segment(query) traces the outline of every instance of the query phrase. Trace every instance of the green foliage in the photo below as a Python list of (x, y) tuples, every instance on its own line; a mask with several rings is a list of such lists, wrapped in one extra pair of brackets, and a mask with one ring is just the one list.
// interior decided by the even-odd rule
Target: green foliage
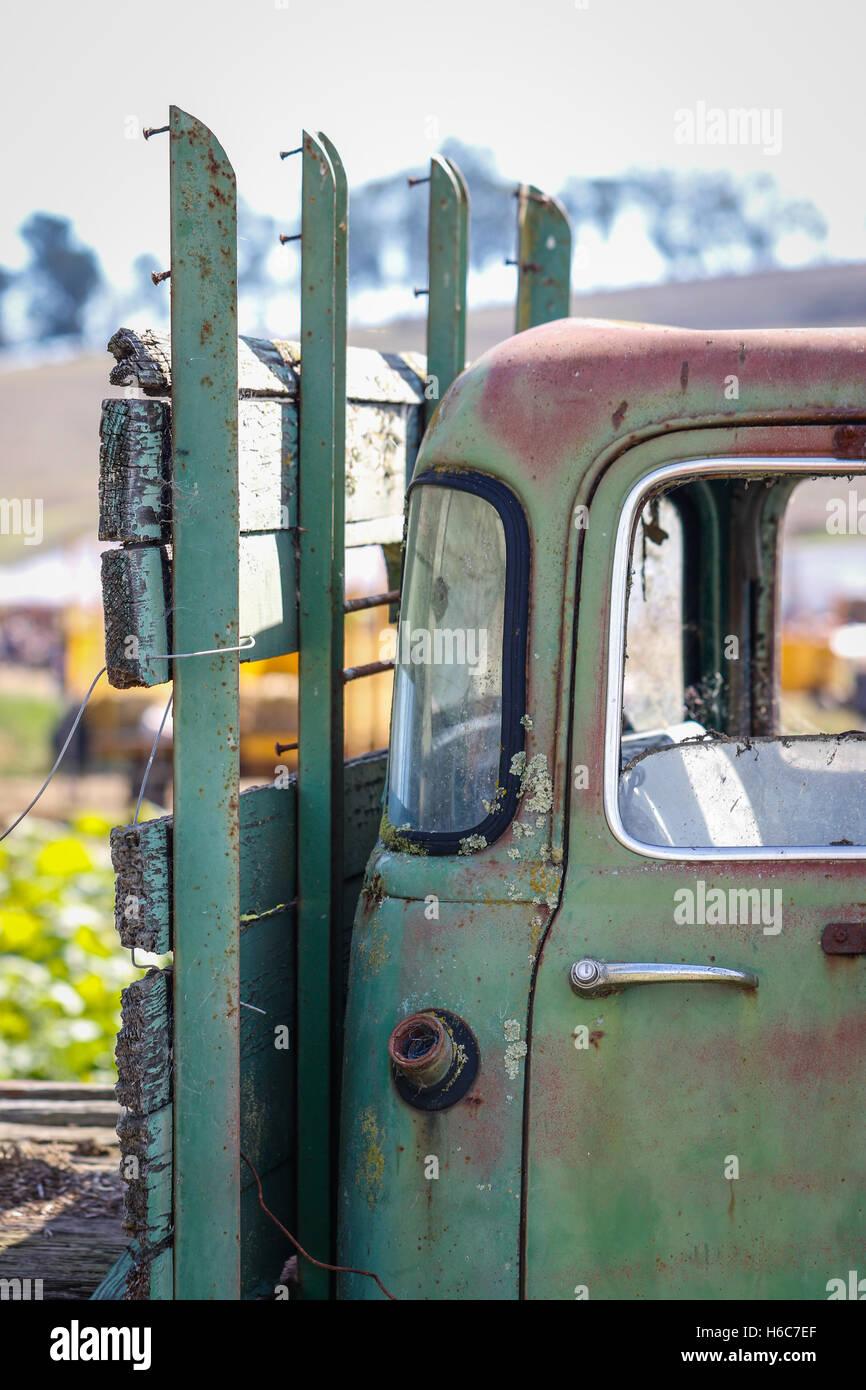
[(63, 700), (58, 696), (3, 691), (0, 695), (0, 775), (7, 776), (46, 774), (54, 758), (52, 735), (63, 711)]
[(33, 819), (26, 821), (0, 845), (0, 1076), (111, 1082), (114, 1078), (114, 1043), (120, 1020), (120, 990), (135, 974), (114, 930), (114, 883), (108, 848), (109, 823), (96, 816), (80, 816), (70, 827)]

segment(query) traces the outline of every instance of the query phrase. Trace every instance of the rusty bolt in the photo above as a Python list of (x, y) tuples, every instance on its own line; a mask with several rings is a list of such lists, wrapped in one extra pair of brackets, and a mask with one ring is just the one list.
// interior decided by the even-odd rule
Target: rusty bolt
[(834, 938), (836, 942), (841, 944), (848, 940), (849, 933), (847, 928), (843, 926), (837, 926), (834, 930)]

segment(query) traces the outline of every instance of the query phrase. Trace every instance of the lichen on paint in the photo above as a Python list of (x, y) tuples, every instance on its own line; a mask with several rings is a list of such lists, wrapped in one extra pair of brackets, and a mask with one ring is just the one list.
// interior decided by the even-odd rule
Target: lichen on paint
[(384, 1174), (385, 1160), (383, 1147), (384, 1131), (379, 1131), (374, 1110), (369, 1107), (360, 1113), (361, 1148), (356, 1171), (356, 1184), (359, 1191), (371, 1209), (375, 1208), (381, 1193)]
[[(524, 764), (520, 772), (521, 780), (518, 796), (525, 799), (525, 810), (536, 812), (536, 827), (544, 824), (543, 817), (551, 810), (553, 803), (552, 779), (547, 769), (547, 756), (540, 753), (535, 755), (526, 763), (524, 757)], [(518, 772), (512, 761), (512, 771)], [(515, 755), (522, 758), (525, 755)]]
[(359, 936), (357, 948), (362, 967), (364, 978), (367, 979), (379, 973), (390, 957), (390, 951), (388, 947), (388, 937), (381, 920), (377, 915), (372, 922), (369, 935), (363, 938)]
[[(509, 769), (509, 774), (518, 777), (523, 777), (526, 763), (526, 759), (525, 752), (521, 750), (513, 755)], [(522, 785), (519, 795), (522, 795), (523, 790)]]
[(524, 837), (528, 838), (533, 837), (536, 833), (536, 829), (532, 826), (520, 821), (514, 821), (512, 828), (513, 837), (517, 839)]
[(486, 837), (476, 834), (462, 838), (459, 843), (459, 849), (458, 853), (461, 855), (468, 855), (479, 849), (487, 848), (487, 842)]
[(519, 1073), (520, 1063), (527, 1053), (527, 1045), (525, 1041), (518, 1041), (510, 1044), (506, 1047), (504, 1060), (506, 1073), (510, 1080), (515, 1080)]
[(519, 1073), (520, 1063), (527, 1053), (527, 1042), (519, 1040), (520, 1028), (520, 1022), (516, 1019), (506, 1019), (503, 1024), (503, 1033), (507, 1044), (504, 1056), (504, 1063), (507, 1077), (511, 1080), (515, 1080)]

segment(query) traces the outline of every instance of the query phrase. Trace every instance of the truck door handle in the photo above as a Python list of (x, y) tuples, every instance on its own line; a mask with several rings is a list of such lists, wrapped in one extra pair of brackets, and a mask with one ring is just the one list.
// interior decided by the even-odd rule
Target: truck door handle
[(728, 984), (747, 989), (757, 989), (758, 978), (749, 972), (710, 965), (661, 964), (653, 963), (607, 962), (585, 957), (572, 964), (570, 971), (570, 983), (576, 994), (588, 998), (601, 997), (618, 991), (629, 985), (671, 982)]

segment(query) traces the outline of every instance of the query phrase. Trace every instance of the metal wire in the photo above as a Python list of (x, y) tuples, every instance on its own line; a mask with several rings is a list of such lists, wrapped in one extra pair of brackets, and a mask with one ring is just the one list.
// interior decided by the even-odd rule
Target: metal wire
[[(0, 835), (0, 841), (6, 838), (29, 813), (37, 803), (50, 783), (58, 769), (77, 728), (95, 686), (108, 667), (102, 667), (94, 678), (80, 706), (68, 735), (51, 770), (34, 798), (15, 820)], [(151, 654), (150, 659), (172, 660), (202, 655), (218, 655), (223, 653), (247, 650), (255, 646), (255, 637), (249, 636), (241, 639), (241, 643), (237, 646), (183, 653)], [(144, 791), (159, 740), (172, 700), (170, 699), (158, 731), (144, 775), (133, 824), (137, 823), (137, 819), (143, 797)]]
[(5, 831), (0, 836), (0, 841), (6, 838), (26, 816), (37, 803), (50, 783), (58, 768), (74, 735), (92, 693), (101, 676), (106, 673), (107, 667), (102, 667), (92, 682), (79, 708), (72, 726), (52, 768), (36, 795), (29, 804)]
[(319, 1261), (308, 1253), (264, 1203), (262, 1185), (256, 1168), (241, 1150), (240, 1157), (250, 1170), (257, 1186), (259, 1204), (264, 1212), (287, 1237), (303, 1257), (315, 1266), (329, 1271), (356, 1274), (373, 1279), (389, 1300), (400, 1301), (385, 1286), (375, 1273), (363, 1269), (330, 1264)]
[(165, 724), (173, 702), (173, 690), (165, 709), (154, 740), (142, 780), (132, 824), (137, 824), (147, 782)]

